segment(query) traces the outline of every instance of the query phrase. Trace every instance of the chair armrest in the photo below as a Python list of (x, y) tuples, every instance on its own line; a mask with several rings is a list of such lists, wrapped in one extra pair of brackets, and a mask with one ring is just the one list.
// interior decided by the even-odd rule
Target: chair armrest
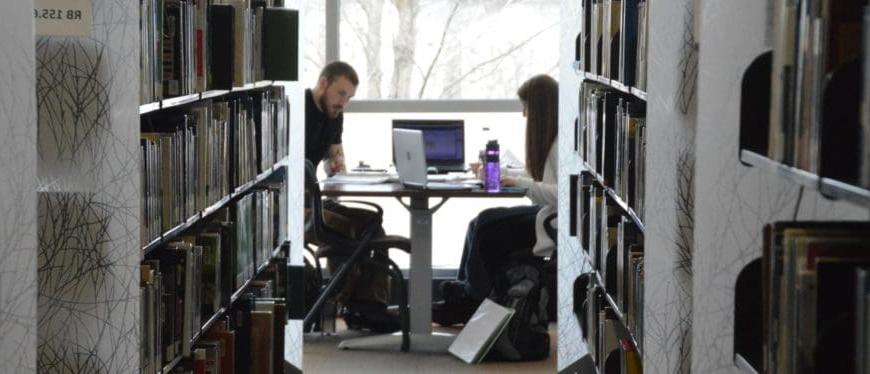
[(383, 217), (383, 208), (381, 207), (377, 204), (366, 201), (354, 200), (343, 200), (343, 199), (339, 201), (343, 204), (357, 204), (367, 206), (374, 209), (378, 215), (379, 217)]

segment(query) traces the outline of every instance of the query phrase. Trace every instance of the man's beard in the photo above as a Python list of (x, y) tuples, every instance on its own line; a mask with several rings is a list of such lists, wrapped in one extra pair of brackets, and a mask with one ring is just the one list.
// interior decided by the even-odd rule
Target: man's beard
[(319, 103), (320, 101), (320, 107), (323, 108), (324, 112), (330, 119), (334, 119), (338, 117), (339, 113), (338, 111), (333, 112), (327, 104), (326, 98), (326, 94), (323, 94), (320, 98)]

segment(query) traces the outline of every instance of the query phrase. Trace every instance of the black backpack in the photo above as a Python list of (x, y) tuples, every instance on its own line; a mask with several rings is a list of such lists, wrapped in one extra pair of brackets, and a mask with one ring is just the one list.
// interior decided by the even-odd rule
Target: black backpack
[(546, 359), (550, 352), (550, 337), (548, 331), (548, 318), (547, 307), (550, 296), (547, 290), (542, 283), (539, 267), (523, 263), (511, 263), (497, 278), (490, 299), (501, 305), (516, 310), (509, 323), (486, 357), (487, 360), (528, 361)]

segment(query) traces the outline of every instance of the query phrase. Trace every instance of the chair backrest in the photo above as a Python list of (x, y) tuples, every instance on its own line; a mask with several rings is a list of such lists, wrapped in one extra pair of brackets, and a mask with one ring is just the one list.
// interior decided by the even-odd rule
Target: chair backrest
[(305, 188), (307, 200), (307, 206), (311, 211), (311, 215), (308, 221), (308, 226), (306, 230), (311, 229), (316, 238), (322, 236), (325, 226), (323, 219), (322, 196), (316, 174), (315, 167), (312, 162), (306, 159), (305, 162)]
[(557, 214), (553, 213), (545, 218), (543, 225), (545, 231), (550, 238), (554, 244), (557, 243), (557, 228), (553, 227), (552, 222), (557, 218)]
[[(322, 199), (322, 193), (317, 179), (315, 166), (309, 160), (305, 160), (305, 186), (307, 197), (307, 204), (311, 214), (305, 230), (313, 234), (313, 239), (320, 243), (327, 244), (336, 247), (355, 247), (362, 239), (352, 239), (332, 229), (325, 223)], [(379, 225), (371, 224), (363, 229), (360, 238), (366, 237), (366, 235), (369, 231), (374, 232)]]

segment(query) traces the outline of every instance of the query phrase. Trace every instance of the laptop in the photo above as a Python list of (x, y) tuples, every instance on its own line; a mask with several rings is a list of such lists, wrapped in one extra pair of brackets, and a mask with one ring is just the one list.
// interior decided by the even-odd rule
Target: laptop
[(450, 172), (461, 172), (465, 170), (464, 120), (415, 120), (397, 119), (392, 122), (393, 129), (409, 129), (422, 131), (423, 135), (425, 155), (427, 166), (437, 174), (442, 174)]
[(427, 171), (427, 165), (423, 150), (424, 146), (423, 134), (420, 130), (400, 129), (393, 128), (393, 149), (396, 166), (400, 182), (407, 187), (427, 189), (455, 189), (462, 190), (473, 189), (472, 185), (460, 183), (432, 182), (428, 180)]

